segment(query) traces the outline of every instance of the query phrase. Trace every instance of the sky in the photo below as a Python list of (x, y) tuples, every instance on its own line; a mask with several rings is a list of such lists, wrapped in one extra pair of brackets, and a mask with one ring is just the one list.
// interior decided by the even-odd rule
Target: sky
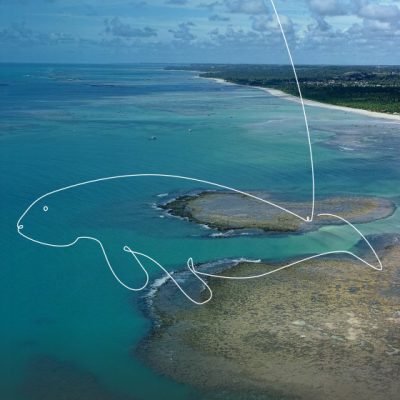
[[(271, 0), (0, 0), (0, 62), (73, 63), (285, 63), (289, 62), (277, 21), (271, 7)], [(296, 64), (400, 64), (400, 0), (274, 0), (282, 22)]]

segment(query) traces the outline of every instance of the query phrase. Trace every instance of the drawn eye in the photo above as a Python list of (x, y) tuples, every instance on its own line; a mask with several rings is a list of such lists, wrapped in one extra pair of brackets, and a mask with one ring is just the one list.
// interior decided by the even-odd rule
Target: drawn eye
[(43, 207), (43, 211), (46, 212), (48, 211), (48, 206), (47, 205)]

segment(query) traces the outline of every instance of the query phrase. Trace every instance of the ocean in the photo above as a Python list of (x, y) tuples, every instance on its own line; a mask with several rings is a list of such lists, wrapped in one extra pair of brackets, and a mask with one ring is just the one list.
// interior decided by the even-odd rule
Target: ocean
[[(108, 269), (100, 249), (94, 242), (83, 241), (69, 248), (50, 248), (25, 240), (17, 233), (16, 223), (23, 211), (38, 197), (53, 190), (84, 181), (117, 175), (149, 173), (183, 175), (218, 183), (245, 191), (264, 191), (276, 198), (311, 202), (311, 174), (306, 133), (300, 104), (275, 97), (255, 88), (224, 84), (198, 77), (195, 72), (165, 70), (161, 65), (58, 65), (0, 64), (0, 76), (1, 270), (0, 291), (1, 323), (0, 342), (1, 352), (0, 397), (5, 400), (64, 399), (106, 399), (147, 399), (172, 398), (178, 400), (202, 398), (195, 390), (156, 374), (135, 356), (135, 349), (150, 330), (152, 321), (144, 310), (147, 292), (132, 293), (118, 284)], [(170, 271), (185, 269), (187, 258), (192, 257), (196, 263), (207, 263), (223, 259), (278, 260), (340, 249), (350, 250), (359, 240), (341, 226), (330, 226), (303, 235), (211, 237), (209, 229), (167, 215), (157, 207), (158, 203), (183, 194), (213, 189), (199, 183), (163, 178), (133, 178), (99, 183), (50, 197), (47, 213), (36, 210), (24, 222), (24, 232), (34, 238), (59, 244), (66, 243), (80, 235), (94, 236), (101, 239), (118, 274), (129, 284), (139, 286), (146, 280), (143, 273), (123, 251), (125, 245), (154, 257)], [(322, 108), (308, 107), (315, 161), (317, 197), (364, 195), (386, 197), (399, 204), (400, 165), (398, 151), (400, 123)], [(372, 235), (398, 232), (400, 213), (396, 213), (388, 219), (360, 225), (363, 234)], [(164, 276), (159, 270), (150, 268), (151, 283)]]

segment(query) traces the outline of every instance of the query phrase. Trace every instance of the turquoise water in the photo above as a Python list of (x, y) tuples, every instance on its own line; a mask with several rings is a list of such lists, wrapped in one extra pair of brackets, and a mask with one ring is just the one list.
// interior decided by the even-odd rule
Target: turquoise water
[[(306, 136), (300, 105), (273, 97), (259, 90), (218, 83), (198, 78), (191, 72), (165, 71), (159, 66), (0, 65), (0, 94), (1, 250), (2, 254), (0, 287), (1, 321), (1, 352), (0, 397), (7, 400), (38, 399), (40, 381), (32, 385), (32, 371), (40, 367), (37, 356), (49, 357), (96, 377), (99, 385), (109, 391), (111, 398), (159, 399), (162, 392), (164, 398), (193, 399), (193, 390), (158, 376), (135, 358), (134, 348), (150, 329), (150, 322), (142, 312), (142, 294), (133, 294), (119, 286), (110, 273), (96, 243), (85, 241), (71, 248), (57, 249), (43, 247), (23, 239), (16, 233), (16, 221), (28, 205), (39, 196), (52, 190), (82, 181), (121, 174), (158, 173), (184, 175), (220, 183), (242, 190), (264, 190), (282, 198), (311, 199), (311, 183)], [(202, 184), (157, 178), (134, 178), (97, 184), (53, 196), (46, 203), (50, 210), (44, 215), (41, 208), (33, 210), (24, 221), (24, 232), (34, 238), (62, 244), (79, 235), (92, 235), (102, 240), (119, 274), (131, 284), (140, 285), (145, 278), (122, 250), (124, 245), (153, 256), (170, 270), (182, 269), (190, 256), (198, 263), (226, 258), (278, 259), (325, 251), (352, 248), (358, 239), (343, 227), (330, 227), (302, 236), (209, 238), (207, 230), (178, 219), (165, 217), (154, 206), (166, 192), (172, 197), (186, 192), (212, 188)], [(400, 169), (397, 153), (399, 142), (398, 125), (357, 115), (310, 107), (309, 112), (315, 150), (316, 183), (319, 196), (338, 194), (362, 194), (385, 196), (398, 201)], [(398, 232), (400, 216), (397, 212), (389, 219), (359, 226), (364, 234)], [(353, 142), (341, 146), (333, 140), (342, 132), (352, 133)], [(64, 374), (62, 380), (74, 386), (71, 374)], [(152, 281), (161, 273), (152, 269)], [(83, 398), (91, 400), (90, 393)]]

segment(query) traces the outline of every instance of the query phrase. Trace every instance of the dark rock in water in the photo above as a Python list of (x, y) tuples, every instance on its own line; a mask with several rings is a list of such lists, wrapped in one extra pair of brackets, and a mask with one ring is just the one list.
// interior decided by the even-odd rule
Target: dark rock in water
[(26, 378), (22, 385), (22, 393), (30, 400), (135, 400), (134, 398), (112, 393), (106, 389), (92, 373), (82, 370), (70, 363), (64, 362), (50, 356), (38, 356), (31, 359), (27, 369)]

